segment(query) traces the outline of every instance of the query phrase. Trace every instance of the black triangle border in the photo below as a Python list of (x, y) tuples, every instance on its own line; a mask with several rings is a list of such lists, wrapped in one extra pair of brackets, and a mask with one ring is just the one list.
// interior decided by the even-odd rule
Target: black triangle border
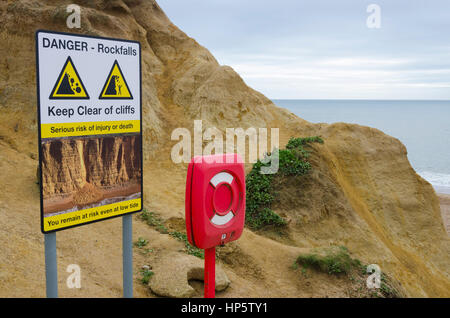
[[(110, 72), (109, 72), (104, 85), (101, 91), (98, 99), (103, 99), (122, 100), (130, 100), (134, 99), (132, 93), (124, 75), (118, 62), (116, 58), (111, 68)], [(105, 91), (108, 80), (110, 77), (115, 65), (117, 65), (117, 66), (127, 88), (130, 94), (130, 97), (102, 97), (104, 91)]]
[[(89, 93), (88, 92), (79, 74), (73, 61), (69, 55), (60, 73), (51, 92), (49, 99), (53, 100), (56, 99), (90, 99)], [(56, 97), (52, 95), (56, 92), (55, 91), (58, 83), (66, 67), (69, 62), (70, 61), (77, 77), (87, 96), (85, 97), (75, 97), (77, 96), (71, 97)]]

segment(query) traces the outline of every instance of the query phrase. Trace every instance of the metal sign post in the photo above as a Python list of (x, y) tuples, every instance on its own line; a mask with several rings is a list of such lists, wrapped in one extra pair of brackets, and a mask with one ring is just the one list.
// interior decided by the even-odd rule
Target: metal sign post
[[(133, 298), (133, 264), (132, 241), (132, 215), (126, 215), (122, 217), (122, 227), (123, 259), (123, 298)], [(58, 298), (57, 260), (56, 253), (56, 232), (44, 234), (45, 254), (46, 290), (46, 298)], [(215, 264), (213, 263), (213, 279), (212, 283), (214, 287), (214, 268)], [(213, 257), (215, 257), (215, 252), (213, 252)], [(212, 297), (214, 297), (214, 289), (213, 293)]]
[(133, 298), (133, 265), (132, 242), (132, 215), (126, 215), (122, 217), (122, 227), (123, 259), (123, 298)]
[(204, 298), (215, 298), (215, 247), (213, 247), (204, 250), (205, 254), (204, 279)]
[(44, 234), (45, 248), (45, 260), (46, 282), (46, 298), (58, 298), (58, 290), (57, 269), (56, 246), (56, 233), (54, 232), (48, 234)]

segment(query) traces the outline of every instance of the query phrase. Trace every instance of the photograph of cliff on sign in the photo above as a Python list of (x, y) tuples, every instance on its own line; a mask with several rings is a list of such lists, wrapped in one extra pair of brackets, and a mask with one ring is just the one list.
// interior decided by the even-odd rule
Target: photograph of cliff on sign
[(41, 144), (42, 160), (43, 217), (76, 211), (117, 202), (140, 198), (141, 192), (141, 157), (140, 148), (141, 138), (139, 134), (130, 134), (126, 135), (115, 135), (76, 137), (71, 137), (59, 139), (43, 139)]
[[(295, 298), (324, 297), (450, 297), (450, 49), (450, 1), (384, 0), (363, 1), (345, 0), (214, 1), (200, 0), (81, 0), (61, 1), (16, 0), (0, 2), (0, 242), (0, 274), (0, 297), (46, 297), (44, 239), (40, 229), (40, 191), (36, 174), (40, 148), (46, 159), (43, 183), (50, 213), (134, 193), (133, 185), (142, 177), (143, 211), (133, 215), (133, 297), (203, 297), (203, 252), (188, 243), (185, 227), (185, 194), (188, 163), (173, 163), (170, 152), (181, 140), (171, 134), (178, 128), (186, 129), (194, 137), (194, 121), (202, 120), (202, 143), (196, 146), (206, 152), (213, 138), (208, 129), (215, 126), (225, 136), (226, 128), (279, 128), (279, 171), (272, 175), (261, 175), (262, 162), (251, 163), (245, 154), (246, 201), (246, 225), (239, 240), (216, 248), (216, 297), (286, 297)], [(132, 140), (133, 136), (72, 138), (38, 144), (35, 38), (38, 29), (139, 41), (141, 48), (142, 101), (142, 140)], [(114, 218), (58, 232), (59, 297), (122, 297), (122, 219)], [(140, 141), (143, 147), (142, 175), (130, 174), (128, 168), (139, 160), (119, 153)], [(77, 263), (81, 270), (81, 288), (68, 288), (66, 267)], [(69, 168), (59, 176), (51, 171), (63, 161)], [(79, 11), (68, 10), (69, 3), (78, 7)], [(71, 53), (82, 77), (81, 66)], [(87, 88), (89, 77), (82, 79)], [(91, 90), (90, 97), (100, 94)]]

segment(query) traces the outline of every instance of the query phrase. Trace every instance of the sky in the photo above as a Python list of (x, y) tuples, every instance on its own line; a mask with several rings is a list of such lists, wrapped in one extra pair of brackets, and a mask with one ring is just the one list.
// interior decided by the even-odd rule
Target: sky
[(238, 72), (248, 85), (273, 99), (450, 99), (450, 1), (446, 0), (312, 0), (306, 1), (294, 0), (156, 0), (175, 25), (210, 51), (222, 65), (228, 65)]

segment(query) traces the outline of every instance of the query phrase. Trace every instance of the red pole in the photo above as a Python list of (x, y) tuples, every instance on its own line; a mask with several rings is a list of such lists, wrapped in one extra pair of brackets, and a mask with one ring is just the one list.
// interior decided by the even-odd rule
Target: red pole
[(205, 249), (205, 259), (204, 280), (204, 298), (215, 298), (215, 247), (211, 247), (213, 248)]

